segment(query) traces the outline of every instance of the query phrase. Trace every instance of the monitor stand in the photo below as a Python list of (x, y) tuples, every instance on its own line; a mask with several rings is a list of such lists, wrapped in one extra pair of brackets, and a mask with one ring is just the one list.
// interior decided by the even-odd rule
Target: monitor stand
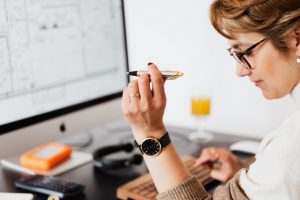
[(75, 135), (70, 136), (57, 141), (57, 143), (65, 144), (70, 146), (76, 149), (84, 148), (90, 146), (92, 144), (93, 140), (93, 136), (91, 132), (90, 131), (86, 131)]

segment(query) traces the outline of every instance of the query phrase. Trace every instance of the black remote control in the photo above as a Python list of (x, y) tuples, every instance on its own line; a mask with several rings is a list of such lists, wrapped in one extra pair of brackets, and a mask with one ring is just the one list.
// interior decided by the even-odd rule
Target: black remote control
[(62, 198), (71, 197), (79, 194), (83, 192), (85, 188), (83, 185), (73, 182), (59, 178), (37, 175), (33, 175), (35, 176), (27, 176), (22, 178), (15, 182), (16, 187), (29, 191), (34, 192), (50, 195), (54, 195), (60, 198)]

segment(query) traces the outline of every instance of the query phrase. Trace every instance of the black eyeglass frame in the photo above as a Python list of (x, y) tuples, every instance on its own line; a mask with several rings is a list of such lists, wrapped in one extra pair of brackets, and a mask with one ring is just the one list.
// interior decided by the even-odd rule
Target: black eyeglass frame
[(252, 67), (245, 57), (245, 55), (250, 55), (255, 48), (260, 44), (266, 40), (266, 38), (263, 39), (256, 43), (251, 46), (245, 50), (241, 52), (231, 50), (233, 49), (231, 48), (226, 49), (229, 51), (230, 56), (234, 57), (235, 60), (239, 62), (239, 63), (243, 65), (244, 64), (246, 64), (248, 67), (248, 69), (252, 69)]

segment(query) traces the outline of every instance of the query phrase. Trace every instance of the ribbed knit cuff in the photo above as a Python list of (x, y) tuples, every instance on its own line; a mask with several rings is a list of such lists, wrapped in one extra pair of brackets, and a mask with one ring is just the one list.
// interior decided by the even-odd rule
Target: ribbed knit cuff
[(208, 198), (210, 196), (209, 195), (205, 190), (201, 183), (199, 182), (195, 176), (193, 176), (180, 184), (176, 187), (169, 190), (165, 192), (161, 193), (157, 196), (157, 200), (203, 200)]

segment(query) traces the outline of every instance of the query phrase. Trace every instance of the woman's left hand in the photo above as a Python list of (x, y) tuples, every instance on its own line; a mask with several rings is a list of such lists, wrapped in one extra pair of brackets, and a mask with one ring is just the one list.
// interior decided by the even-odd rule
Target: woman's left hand
[[(136, 139), (139, 138), (143, 139), (148, 136), (161, 137), (166, 131), (163, 121), (163, 115), (165, 110), (166, 102), (166, 97), (164, 89), (164, 80), (159, 70), (154, 64), (150, 64), (148, 68), (150, 75), (146, 74), (141, 76), (138, 80), (134, 80), (129, 83), (128, 87), (125, 88), (123, 92), (122, 103), (122, 107), (123, 113), (125, 117), (129, 123), (132, 129), (134, 135)], [(150, 88), (152, 83), (152, 89)]]
[(232, 178), (242, 167), (241, 163), (238, 158), (234, 155), (226, 148), (225, 148), (208, 147), (203, 149), (200, 156), (196, 159), (194, 166), (197, 166), (208, 163), (211, 167), (211, 174), (210, 172), (211, 177), (220, 181), (225, 182)]

